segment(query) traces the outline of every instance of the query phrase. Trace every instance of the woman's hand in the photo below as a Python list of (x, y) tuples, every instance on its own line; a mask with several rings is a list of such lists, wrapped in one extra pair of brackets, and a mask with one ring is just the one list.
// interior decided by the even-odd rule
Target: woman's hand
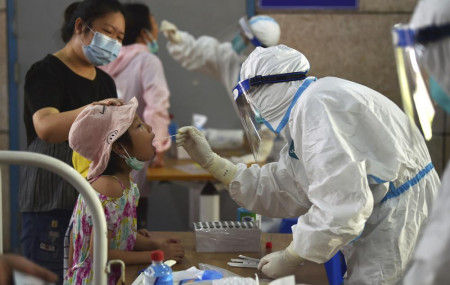
[(91, 103), (93, 105), (104, 105), (108, 106), (110, 105), (119, 106), (125, 104), (124, 100), (116, 98), (109, 98)]

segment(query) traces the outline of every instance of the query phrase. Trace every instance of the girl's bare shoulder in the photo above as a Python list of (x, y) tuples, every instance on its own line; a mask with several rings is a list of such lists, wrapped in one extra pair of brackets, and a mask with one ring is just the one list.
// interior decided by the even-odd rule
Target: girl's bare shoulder
[(122, 197), (123, 193), (123, 189), (122, 186), (117, 178), (112, 176), (100, 176), (96, 181), (91, 184), (94, 189), (98, 192), (108, 197), (114, 198), (118, 198)]

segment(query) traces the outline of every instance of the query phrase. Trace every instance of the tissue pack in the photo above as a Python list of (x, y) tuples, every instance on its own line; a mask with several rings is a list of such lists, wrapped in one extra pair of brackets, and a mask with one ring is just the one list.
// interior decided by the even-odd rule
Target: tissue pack
[(260, 250), (261, 230), (255, 223), (251, 222), (227, 221), (216, 221), (212, 222), (199, 222), (193, 223), (196, 241), (196, 252), (259, 252)]

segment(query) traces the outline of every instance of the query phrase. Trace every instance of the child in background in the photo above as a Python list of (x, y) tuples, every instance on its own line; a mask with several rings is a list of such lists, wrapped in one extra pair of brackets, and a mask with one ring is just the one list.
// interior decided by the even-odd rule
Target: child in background
[[(121, 259), (126, 265), (151, 263), (150, 250), (160, 249), (165, 251), (166, 258), (180, 261), (184, 255), (184, 249), (179, 240), (170, 238), (165, 240), (155, 240), (148, 236), (137, 233), (136, 210), (139, 198), (139, 191), (135, 183), (130, 180), (130, 173), (132, 169), (138, 169), (142, 166), (144, 161), (153, 159), (155, 155), (155, 148), (151, 145), (155, 136), (151, 127), (142, 122), (136, 114), (137, 101), (134, 97), (129, 103), (121, 106), (90, 106), (81, 112), (71, 127), (69, 135), (69, 143), (72, 149), (76, 151), (91, 161), (87, 177), (92, 186), (97, 192), (104, 209), (108, 231), (108, 260), (115, 259)], [(80, 195), (74, 210), (69, 228), (70, 245), (68, 255), (68, 268), (64, 280), (64, 284), (92, 284), (92, 262), (93, 244), (92, 218), (84, 200)], [(108, 284), (116, 284), (120, 276), (119, 268), (113, 268), (113, 272), (108, 277)]]

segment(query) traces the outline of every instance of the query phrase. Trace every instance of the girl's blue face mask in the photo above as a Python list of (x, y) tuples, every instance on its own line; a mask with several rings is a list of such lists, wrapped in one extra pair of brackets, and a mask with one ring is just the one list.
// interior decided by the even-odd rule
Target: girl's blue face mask
[(135, 157), (129, 157), (125, 160), (127, 164), (127, 165), (131, 167), (133, 169), (138, 171), (142, 169), (145, 163), (139, 160)]
[(105, 65), (111, 62), (116, 59), (120, 51), (122, 44), (118, 41), (107, 36), (101, 33), (93, 31), (90, 27), (86, 25), (94, 35), (89, 45), (82, 45), (83, 52), (89, 62), (96, 66), (100, 66)]
[(120, 155), (121, 157), (125, 159), (126, 164), (133, 169), (138, 171), (142, 169), (144, 167), (145, 163), (145, 162), (139, 160), (135, 157), (131, 157), (123, 146), (121, 145), (124, 150), (125, 150), (126, 156), (124, 155)]
[(157, 42), (152, 35), (150, 31), (146, 31), (147, 35), (151, 38), (151, 40), (150, 42), (146, 40), (146, 43), (148, 48), (151, 53), (156, 54), (159, 50), (159, 46)]
[(233, 50), (238, 54), (241, 54), (247, 47), (247, 45), (245, 43), (245, 41), (241, 35), (241, 34), (242, 33), (238, 32), (233, 39), (231, 43), (232, 45)]

